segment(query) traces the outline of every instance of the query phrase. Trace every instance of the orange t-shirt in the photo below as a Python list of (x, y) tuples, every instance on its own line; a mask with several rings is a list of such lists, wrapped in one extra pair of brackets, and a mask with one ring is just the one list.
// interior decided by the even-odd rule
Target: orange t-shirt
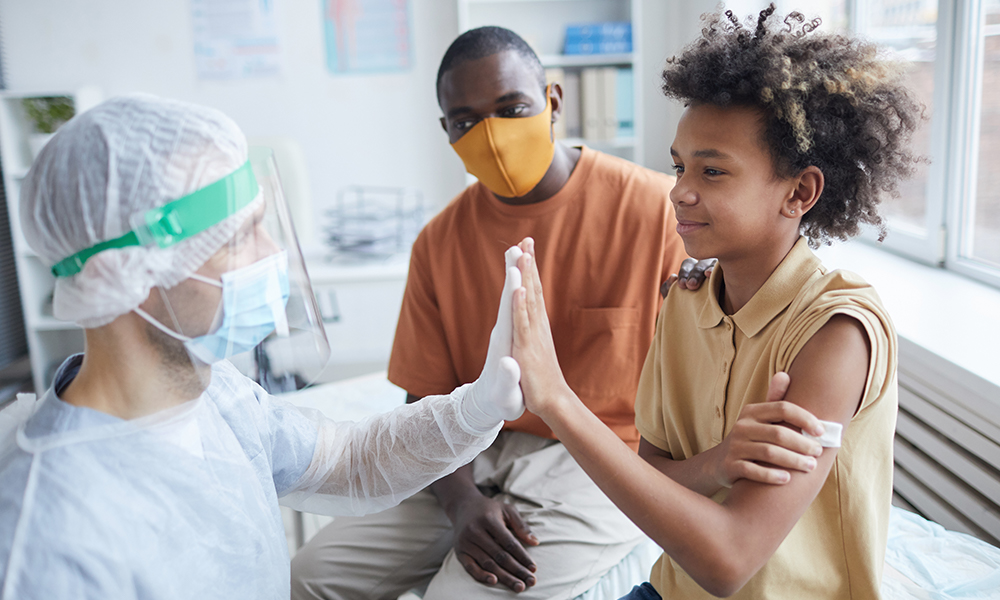
[[(388, 370), (388, 379), (417, 397), (445, 393), (477, 378), (483, 367), (505, 277), (504, 251), (529, 235), (535, 239), (536, 255), (557, 355), (567, 382), (584, 403), (628, 444), (637, 448), (639, 437), (634, 422), (635, 395), (643, 362), (653, 336), (660, 303), (659, 287), (669, 274), (676, 272), (685, 255), (668, 195), (674, 178), (584, 147), (580, 158), (567, 183), (556, 195), (540, 203), (518, 206), (501, 203), (481, 182), (470, 186), (427, 224), (414, 243), (408, 277)], [(508, 429), (550, 438), (555, 436), (539, 417), (526, 412), (519, 420), (505, 424)]]

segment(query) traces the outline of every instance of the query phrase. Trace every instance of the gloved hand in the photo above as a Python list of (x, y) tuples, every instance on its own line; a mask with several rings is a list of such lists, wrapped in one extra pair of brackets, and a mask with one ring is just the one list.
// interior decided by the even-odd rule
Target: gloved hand
[(512, 357), (512, 295), (521, 285), (521, 274), (516, 265), (522, 253), (515, 245), (505, 252), (506, 276), (496, 323), (491, 333), (486, 361), (481, 375), (465, 392), (462, 408), (462, 414), (469, 425), (484, 432), (494, 428), (500, 421), (518, 419), (524, 413), (524, 403), (519, 385), (520, 373), (519, 365)]

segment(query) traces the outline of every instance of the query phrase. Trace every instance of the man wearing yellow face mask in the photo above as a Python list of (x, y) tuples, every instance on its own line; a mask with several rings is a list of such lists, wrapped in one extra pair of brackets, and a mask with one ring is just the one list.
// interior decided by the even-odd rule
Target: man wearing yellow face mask
[[(438, 98), (450, 143), (478, 182), (468, 187), (428, 224), (414, 245), (408, 281), (389, 367), (389, 379), (409, 392), (409, 402), (473, 380), (482, 369), (503, 281), (495, 264), (507, 248), (530, 234), (536, 241), (536, 260), (545, 286), (555, 344), (567, 381), (584, 402), (628, 444), (638, 447), (633, 404), (642, 363), (653, 336), (661, 283), (678, 270), (685, 256), (668, 196), (674, 178), (585, 147), (575, 149), (554, 141), (551, 128), (564, 107), (560, 85), (547, 85), (539, 58), (519, 36), (503, 28), (486, 27), (463, 33), (446, 52), (438, 73)], [(425, 600), (480, 598), (572, 598), (588, 590), (637, 546), (643, 536), (590, 480), (538, 417), (528, 414), (506, 426), (493, 446), (472, 463), (393, 509), (368, 517), (339, 519), (317, 535), (293, 560), (293, 598), (395, 598), (410, 589), (426, 587)], [(695, 288), (703, 278), (704, 267), (683, 286)]]

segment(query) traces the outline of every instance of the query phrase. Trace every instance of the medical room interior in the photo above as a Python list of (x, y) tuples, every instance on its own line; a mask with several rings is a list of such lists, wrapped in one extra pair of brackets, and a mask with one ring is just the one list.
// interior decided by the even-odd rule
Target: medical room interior
[[(468, 186), (475, 184), (443, 128), (435, 80), (442, 57), (458, 34), (482, 26), (502, 26), (520, 35), (538, 55), (548, 84), (560, 84), (563, 110), (551, 132), (558, 145), (593, 149), (673, 176), (671, 145), (685, 106), (664, 96), (660, 76), (668, 60), (702, 34), (701, 15), (718, 10), (714, 0), (0, 0), (0, 408), (13, 408), (24, 394), (44, 395), (66, 357), (85, 351), (82, 327), (53, 315), (53, 265), (30, 248), (22, 230), (19, 199), (33, 161), (63, 123), (110, 98), (140, 92), (210, 107), (229, 116), (246, 135), (249, 146), (271, 149), (330, 354), (310, 375), (273, 381), (267, 391), (338, 421), (359, 421), (405, 404), (407, 393), (386, 378), (410, 269), (411, 247), (422, 228)], [(898, 334), (898, 406), (892, 450), (892, 506), (881, 588), (883, 598), (1000, 598), (1000, 90), (1000, 0), (779, 0), (778, 14), (800, 11), (822, 31), (865, 37), (905, 65), (904, 81), (925, 107), (911, 144), (922, 159), (897, 196), (883, 199), (887, 236), (868, 226), (856, 239), (821, 246), (815, 253), (829, 269), (852, 270), (876, 288)], [(572, 592), (573, 598), (614, 600), (648, 578), (662, 550), (648, 538), (589, 588)], [(336, 518), (282, 507), (281, 514), (290, 557)], [(764, 0), (727, 0), (724, 7), (739, 16), (757, 15)], [(420, 598), (419, 586), (399, 598)], [(629, 264), (617, 267), (628, 278)]]

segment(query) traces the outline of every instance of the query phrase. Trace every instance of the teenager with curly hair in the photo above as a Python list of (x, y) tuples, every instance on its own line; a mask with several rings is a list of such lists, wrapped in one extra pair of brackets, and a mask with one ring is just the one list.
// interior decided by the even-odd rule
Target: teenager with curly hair
[[(636, 423), (642, 437), (637, 457), (578, 401), (561, 376), (551, 338), (531, 240), (522, 241), (523, 288), (514, 295), (514, 355), (523, 370), (521, 384), (528, 410), (540, 416), (608, 496), (664, 550), (649, 579), (625, 598), (878, 598), (891, 498), (893, 436), (897, 404), (895, 331), (875, 291), (854, 273), (826, 270), (809, 247), (856, 234), (861, 223), (882, 224), (876, 208), (882, 195), (894, 193), (917, 159), (906, 145), (920, 118), (921, 108), (901, 83), (901, 70), (867, 41), (820, 33), (797, 12), (780, 18), (771, 6), (745, 26), (729, 12), (706, 16), (702, 36), (666, 65), (663, 91), (686, 104), (671, 150), (678, 178), (670, 196), (687, 253), (696, 258), (714, 256), (720, 260), (708, 283), (695, 293), (667, 295), (636, 394)], [(792, 469), (780, 485), (738, 478), (719, 465), (732, 449), (759, 441), (764, 424), (785, 421), (794, 404), (822, 419), (829, 438), (815, 460), (803, 470)], [(755, 466), (772, 463), (797, 442), (762, 446)], [(789, 380), (785, 403), (763, 402), (770, 383)]]

